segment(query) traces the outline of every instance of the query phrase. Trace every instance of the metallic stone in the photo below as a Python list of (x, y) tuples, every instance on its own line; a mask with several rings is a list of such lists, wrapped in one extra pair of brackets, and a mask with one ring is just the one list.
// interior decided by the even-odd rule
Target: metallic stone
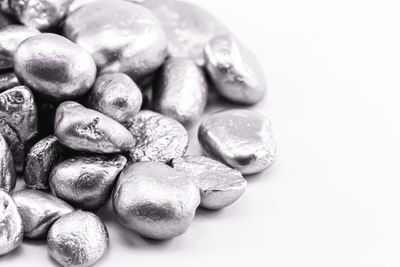
[(90, 92), (88, 100), (89, 107), (90, 107), (106, 115), (122, 124), (126, 124), (133, 116), (139, 112), (142, 104), (142, 94), (139, 88), (130, 77), (122, 73), (107, 73), (98, 77), (93, 87)]
[(16, 205), (12, 197), (2, 190), (0, 190), (0, 256), (7, 254), (19, 247), (21, 245), (23, 237), (23, 227), (21, 217), (19, 213)]
[(15, 202), (18, 208), (19, 214), (21, 215), (25, 237), (36, 239), (40, 239), (45, 238), (52, 224), (62, 216), (74, 211), (74, 210), (69, 204), (47, 193), (41, 191), (29, 189), (25, 189), (14, 193), (13, 196)]
[(238, 170), (244, 175), (254, 174), (262, 171), (270, 167), (274, 162), (276, 158), (276, 148), (272, 133), (270, 121), (266, 118), (252, 111), (240, 109), (235, 109), (218, 112), (204, 119), (199, 129), (198, 136), (200, 143), (204, 149), (205, 153), (233, 168)]
[(19, 85), (21, 85), (21, 84), (18, 79), (14, 72), (8, 71), (4, 71), (6, 72), (0, 72), (0, 93)]
[(100, 73), (113, 72), (122, 72), (127, 74), (137, 82), (157, 69), (163, 62), (166, 55), (167, 39), (160, 23), (154, 15), (147, 9), (140, 5), (120, 0), (103, 0), (94, 2), (83, 6), (68, 16), (65, 22), (64, 29), (65, 36), (85, 49), (92, 55), (95, 60)]
[(145, 161), (157, 161), (166, 163), (175, 158), (180, 157), (186, 152), (189, 140), (187, 131), (185, 129), (179, 122), (154, 112), (145, 110), (147, 111), (140, 111), (132, 120), (129, 129), (135, 140), (133, 148), (130, 151), (130, 158), (132, 162)]
[(15, 53), (14, 62), (14, 69), (18, 78), (31, 88), (44, 95), (58, 100), (75, 99), (84, 94), (90, 89), (94, 82), (96, 77), (96, 68), (94, 60), (86, 51), (62, 36), (49, 33), (43, 33), (23, 41)]
[(61, 265), (67, 267), (84, 267), (91, 266), (97, 262), (107, 251), (109, 243), (109, 237), (107, 229), (103, 222), (95, 215), (93, 213), (80, 211), (75, 211), (63, 216), (54, 223), (49, 232), (47, 238), (49, 254)]
[(244, 192), (247, 186), (247, 182), (239, 171), (230, 168), (219, 162), (204, 156), (185, 156), (185, 157), (174, 159), (172, 163), (173, 168), (183, 173), (193, 181), (196, 186), (200, 189), (201, 199), (201, 207), (209, 209), (220, 209), (230, 205), (238, 199)]
[(14, 13), (21, 23), (36, 28), (40, 30), (46, 30), (52, 28), (57, 28), (64, 19), (66, 15), (72, 0), (9, 0), (9, 6), (12, 12)]
[(4, 138), (11, 152), (14, 163), (15, 169), (17, 172), (21, 172), (23, 170), (24, 164), (24, 145), (21, 141), (17, 133), (2, 119), (0, 119), (0, 133)]
[(145, 237), (155, 239), (169, 239), (182, 234), (188, 229), (194, 217), (196, 209), (200, 202), (200, 196), (198, 188), (194, 185), (190, 179), (183, 174), (162, 163), (154, 162), (141, 162), (129, 166), (122, 172), (117, 182), (113, 196), (113, 208), (119, 222), (125, 227)]
[(78, 103), (70, 101), (68, 101), (61, 104), (57, 109), (55, 123), (55, 133), (60, 143), (74, 150), (91, 152), (96, 153), (118, 153), (130, 150), (134, 143), (133, 135), (123, 126), (121, 124), (97, 111), (86, 108)]
[(264, 97), (266, 89), (266, 84), (262, 70), (255, 57), (243, 47), (236, 42), (233, 37), (226, 35), (222, 35), (216, 37), (209, 41), (205, 47), (206, 68), (216, 88), (220, 95), (229, 100), (242, 104), (254, 104), (258, 102)]
[(37, 130), (38, 125), (37, 108), (31, 91), (25, 86), (18, 86), (11, 89), (7, 90), (0, 94), (0, 119), (3, 119), (11, 128), (15, 130), (22, 142), (28, 141), (29, 140), (36, 136), (38, 129)]
[(48, 136), (38, 142), (33, 146), (29, 152), (26, 157), (26, 161), (24, 174), (24, 178), (26, 185), (30, 188), (44, 190), (48, 189), (48, 183), (49, 175), (54, 165), (56, 165), (62, 158), (64, 150), (63, 146), (59, 143), (58, 139), (54, 136)]
[(205, 62), (203, 52), (204, 45), (212, 38), (218, 35), (227, 33), (228, 31), (225, 26), (209, 13), (196, 5), (184, 1), (168, 0), (147, 0), (142, 3), (143, 5), (150, 9), (160, 20), (167, 34), (168, 40), (168, 54), (173, 57), (187, 57), (192, 58), (195, 62), (201, 66), (203, 66)]
[(17, 48), (23, 41), (30, 37), (40, 34), (41, 33), (37, 29), (22, 25), (8, 25), (0, 30), (0, 69), (5, 69), (12, 68), (14, 64), (14, 55)]
[(51, 172), (49, 181), (51, 189), (54, 195), (64, 200), (78, 208), (88, 210), (95, 210), (104, 205), (109, 198), (115, 181), (118, 175), (122, 170), (127, 162), (126, 158), (120, 155), (112, 156), (81, 156), (72, 158), (64, 161), (57, 165)]
[(11, 192), (15, 188), (16, 182), (16, 175), (15, 170), (14, 163), (11, 152), (3, 136), (0, 133), (0, 191), (3, 190), (6, 192)]
[(187, 128), (191, 128), (203, 113), (206, 105), (208, 88), (207, 87), (207, 82), (202, 69), (196, 65), (196, 63), (190, 59), (186, 58), (169, 58), (164, 64), (162, 68), (155, 77), (153, 104), (155, 111), (156, 111), (168, 117), (175, 119)]

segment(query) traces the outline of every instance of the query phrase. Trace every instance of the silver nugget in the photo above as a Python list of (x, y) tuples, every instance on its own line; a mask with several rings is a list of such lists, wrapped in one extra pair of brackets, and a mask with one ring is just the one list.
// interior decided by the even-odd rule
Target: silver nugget
[(48, 183), (49, 175), (54, 165), (56, 165), (62, 158), (64, 150), (65, 150), (56, 137), (52, 135), (45, 138), (36, 143), (30, 150), (26, 157), (26, 161), (24, 173), (24, 178), (26, 185), (30, 188), (44, 190), (48, 189)]
[(206, 44), (205, 49), (206, 68), (216, 88), (220, 95), (229, 100), (242, 104), (254, 104), (258, 102), (264, 97), (266, 90), (266, 84), (263, 72), (255, 57), (245, 48), (240, 46), (234, 38), (228, 35), (222, 35), (214, 38)]
[(17, 86), (21, 84), (14, 72), (10, 71), (5, 71), (0, 73), (0, 93)]
[(122, 73), (106, 73), (97, 78), (93, 87), (90, 92), (88, 100), (89, 107), (90, 107), (106, 115), (122, 124), (126, 124), (131, 118), (139, 112), (142, 104), (142, 94), (139, 88), (130, 77)]
[(153, 100), (153, 106), (156, 111), (168, 117), (175, 119), (187, 128), (191, 128), (196, 121), (200, 118), (204, 111), (206, 105), (208, 89), (206, 79), (202, 69), (197, 66), (195, 62), (188, 58), (169, 58), (164, 64), (162, 68), (158, 73), (155, 78)]
[(73, 0), (9, 0), (9, 6), (13, 14), (14, 13), (21, 23), (41, 30), (45, 30), (59, 26), (67, 14), (69, 7)]
[(185, 156), (185, 157), (174, 159), (172, 163), (173, 168), (183, 173), (193, 181), (196, 186), (200, 189), (201, 199), (201, 207), (209, 209), (220, 209), (228, 206), (235, 202), (244, 192), (247, 186), (247, 182), (239, 171), (232, 169), (221, 163), (204, 156)]
[(5, 69), (12, 68), (14, 64), (14, 55), (17, 48), (23, 41), (30, 37), (40, 34), (41, 33), (37, 29), (22, 25), (10, 25), (5, 27), (0, 30), (0, 69)]
[(140, 111), (132, 120), (129, 129), (133, 136), (135, 141), (133, 147), (130, 151), (130, 158), (132, 162), (147, 161), (157, 161), (166, 163), (175, 158), (180, 157), (186, 152), (189, 140), (188, 134), (184, 127), (178, 122), (155, 112), (144, 110), (146, 111)]
[(57, 165), (51, 172), (49, 181), (51, 189), (54, 195), (64, 200), (78, 208), (88, 210), (95, 210), (104, 205), (109, 198), (115, 181), (118, 175), (122, 170), (127, 162), (126, 158), (120, 155), (113, 156), (81, 156), (72, 158), (64, 161)]
[(37, 108), (33, 96), (32, 92), (25, 86), (18, 86), (11, 89), (7, 90), (0, 94), (0, 118), (7, 122), (8, 125), (16, 131), (18, 135), (22, 142), (26, 142), (36, 136), (38, 131), (38, 119)]
[(206, 153), (229, 166), (240, 171), (244, 175), (254, 174), (262, 171), (270, 167), (274, 162), (276, 158), (276, 148), (272, 133), (270, 121), (266, 118), (252, 111), (239, 109), (229, 110), (216, 113), (203, 120), (199, 129), (198, 136), (201, 145)]
[(133, 135), (121, 124), (97, 111), (86, 108), (78, 103), (69, 101), (63, 103), (57, 108), (54, 129), (55, 127), (55, 133), (60, 143), (74, 150), (91, 152), (96, 153), (118, 153), (131, 150), (134, 143)]
[(169, 239), (183, 234), (191, 224), (200, 201), (200, 196), (198, 188), (193, 184), (191, 180), (182, 173), (175, 170), (165, 164), (154, 162), (141, 162), (129, 166), (122, 172), (117, 182), (113, 196), (113, 207), (118, 220), (123, 226), (145, 237), (155, 239)]
[(173, 57), (187, 57), (191, 58), (202, 67), (205, 63), (203, 51), (204, 45), (212, 38), (218, 35), (227, 33), (228, 31), (224, 25), (208, 12), (193, 4), (184, 1), (168, 0), (147, 0), (142, 3), (143, 5), (150, 9), (160, 20), (167, 34), (168, 40), (168, 54)]
[(89, 52), (95, 60), (100, 73), (115, 72), (122, 72), (127, 74), (137, 82), (141, 79), (146, 77), (158, 68), (163, 62), (166, 56), (167, 39), (162, 27), (157, 18), (147, 9), (140, 5), (120, 0), (100, 0), (83, 6), (68, 16), (65, 22), (64, 29), (65, 36), (79, 45)]
[(2, 119), (0, 119), (0, 133), (4, 138), (11, 152), (14, 163), (15, 169), (17, 172), (21, 172), (23, 170), (24, 162), (24, 149), (25, 145), (21, 141), (17, 133)]
[(109, 237), (107, 229), (103, 222), (95, 215), (93, 213), (80, 211), (75, 211), (63, 216), (54, 223), (49, 232), (47, 238), (48, 248), (50, 256), (54, 258), (60, 265), (67, 267), (86, 267), (91, 266), (100, 260), (100, 259), (107, 251), (109, 243)]
[(0, 256), (7, 254), (19, 247), (21, 245), (23, 238), (23, 227), (21, 217), (19, 213), (16, 205), (12, 197), (2, 190), (0, 188)]
[(0, 191), (3, 190), (6, 192), (11, 192), (15, 188), (16, 182), (16, 176), (13, 158), (12, 159), (12, 154), (3, 136), (0, 133)]
[(75, 210), (67, 203), (51, 195), (41, 191), (29, 189), (25, 189), (14, 193), (13, 197), (16, 204), (23, 223), (24, 235), (25, 237), (33, 239), (40, 239), (45, 238), (52, 224), (62, 216)]
[(83, 49), (69, 40), (59, 35), (48, 33), (44, 33), (27, 39), (20, 45), (15, 53), (14, 62), (14, 69), (17, 76), (25, 84), (34, 90), (50, 98), (58, 100), (64, 100), (75, 99), (83, 95), (90, 89), (94, 82), (96, 77), (96, 67), (93, 58)]

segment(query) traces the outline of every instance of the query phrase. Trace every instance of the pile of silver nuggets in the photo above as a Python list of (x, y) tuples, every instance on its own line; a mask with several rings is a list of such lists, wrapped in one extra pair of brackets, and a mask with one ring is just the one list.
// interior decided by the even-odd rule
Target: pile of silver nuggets
[[(146, 238), (160, 240), (170, 239), (185, 233), (192, 222), (198, 207), (214, 210), (224, 208), (235, 202), (245, 191), (247, 183), (243, 176), (255, 174), (267, 169), (275, 162), (276, 152), (269, 119), (246, 108), (262, 100), (265, 93), (265, 83), (261, 69), (255, 58), (226, 27), (206, 11), (190, 3), (172, 0), (0, 0), (0, 255), (5, 255), (20, 246), (23, 239), (47, 239), (48, 251), (52, 258), (62, 266), (91, 266), (105, 254), (109, 244), (107, 227), (95, 213), (111, 199), (115, 216), (122, 226)], [(208, 100), (215, 95), (227, 103), (236, 104), (238, 109), (224, 110), (202, 118)], [(205, 155), (185, 155), (189, 142), (188, 130), (201, 121), (197, 137)], [(15, 191), (17, 177), (23, 177), (26, 189)]]

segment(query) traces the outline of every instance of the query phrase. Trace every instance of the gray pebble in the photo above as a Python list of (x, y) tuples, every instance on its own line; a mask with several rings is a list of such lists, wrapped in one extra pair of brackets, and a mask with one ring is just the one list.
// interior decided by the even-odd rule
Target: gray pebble
[(62, 216), (75, 210), (69, 205), (69, 204), (47, 193), (41, 191), (29, 189), (25, 189), (14, 193), (13, 197), (16, 204), (23, 223), (24, 235), (25, 237), (35, 239), (41, 239), (46, 237), (49, 229), (54, 222)]
[(16, 176), (13, 158), (10, 150), (3, 136), (0, 133), (0, 191), (3, 190), (6, 192), (12, 192), (16, 185)]
[(118, 220), (123, 226), (145, 237), (155, 239), (169, 239), (182, 234), (188, 229), (194, 217), (196, 209), (200, 202), (200, 197), (198, 188), (182, 173), (176, 171), (170, 167), (164, 164), (155, 162), (141, 162), (129, 166), (122, 172), (117, 182), (113, 196), (113, 207)]
[(0, 133), (4, 138), (11, 152), (14, 163), (15, 169), (17, 172), (21, 172), (23, 170), (24, 164), (24, 151), (25, 145), (21, 141), (17, 133), (2, 119), (0, 119)]
[(95, 210), (104, 205), (109, 198), (115, 181), (118, 175), (122, 170), (127, 162), (126, 158), (120, 155), (113, 156), (85, 156), (75, 157), (64, 161), (57, 165), (51, 172), (49, 181), (51, 189), (54, 195), (64, 200), (78, 208), (88, 210)]
[(173, 168), (183, 173), (193, 181), (196, 186), (200, 189), (201, 199), (201, 207), (209, 209), (220, 209), (230, 205), (236, 201), (244, 192), (247, 186), (247, 182), (239, 171), (232, 169), (221, 163), (204, 156), (185, 156), (185, 157), (174, 159), (172, 163)]
[(169, 58), (164, 64), (162, 68), (158, 73), (155, 78), (153, 104), (155, 111), (156, 111), (168, 117), (175, 119), (187, 128), (191, 128), (194, 124), (202, 115), (206, 106), (208, 87), (206, 79), (202, 69), (196, 65), (196, 63), (190, 59), (186, 58)]
[(252, 111), (239, 109), (218, 112), (203, 120), (198, 133), (199, 141), (207, 155), (209, 155), (231, 167), (238, 170), (244, 175), (254, 174), (262, 171), (270, 167), (274, 162), (276, 158), (276, 150), (275, 143), (273, 139), (270, 121), (266, 118)]
[(121, 124), (97, 111), (86, 108), (78, 103), (76, 102), (68, 101), (63, 103), (57, 108), (55, 122), (55, 133), (60, 143), (74, 150), (98, 153), (118, 153), (130, 150), (134, 143), (133, 135)]
[(75, 99), (83, 95), (90, 89), (94, 82), (96, 77), (96, 68), (94, 60), (85, 50), (62, 36), (50, 33), (43, 33), (27, 39), (20, 45), (15, 53), (14, 62), (14, 69), (18, 78), (31, 88), (49, 98), (59, 100), (64, 100)]

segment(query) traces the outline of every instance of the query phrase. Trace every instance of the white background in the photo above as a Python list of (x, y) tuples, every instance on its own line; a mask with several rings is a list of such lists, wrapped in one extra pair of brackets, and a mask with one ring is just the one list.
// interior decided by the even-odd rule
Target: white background
[[(266, 100), (253, 108), (272, 120), (280, 157), (271, 170), (249, 179), (249, 189), (237, 203), (219, 212), (199, 211), (192, 226), (185, 235), (167, 242), (150, 242), (122, 229), (112, 217), (112, 211), (103, 210), (110, 233), (112, 247), (98, 266), (260, 266), (264, 267), (325, 266), (400, 266), (400, 50), (400, 8), (395, 1), (331, 0), (230, 1), (226, 0), (203, 0), (198, 2), (221, 19), (258, 55), (268, 79), (269, 91)], [(14, 253), (0, 259), (0, 266), (53, 266), (47, 255), (45, 243), (27, 242)], [(190, 154), (200, 153), (193, 130)]]

